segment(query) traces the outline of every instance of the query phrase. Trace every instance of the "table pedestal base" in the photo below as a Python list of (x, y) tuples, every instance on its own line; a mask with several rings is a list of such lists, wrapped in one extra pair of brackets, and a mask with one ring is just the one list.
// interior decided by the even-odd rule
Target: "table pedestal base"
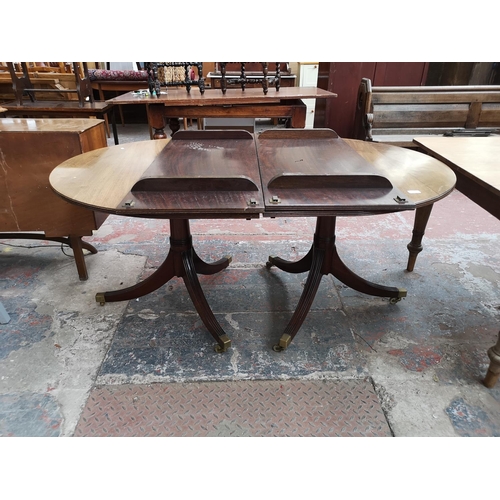
[(297, 307), (278, 344), (272, 348), (276, 351), (281, 351), (287, 348), (302, 325), (307, 315), (316, 294), (323, 275), (331, 274), (348, 286), (356, 290), (369, 295), (391, 298), (391, 303), (395, 303), (407, 295), (407, 290), (375, 284), (364, 279), (354, 273), (343, 263), (338, 254), (335, 243), (335, 233), (336, 217), (325, 217), (318, 217), (315, 231), (313, 244), (307, 255), (298, 261), (294, 262), (286, 261), (278, 257), (270, 257), (266, 265), (269, 268), (274, 265), (287, 273), (301, 273), (309, 271), (305, 286)]
[(150, 293), (162, 286), (174, 277), (182, 277), (195, 307), (203, 322), (217, 343), (216, 352), (225, 352), (231, 345), (231, 341), (226, 334), (216, 319), (208, 303), (200, 285), (197, 274), (211, 275), (221, 271), (227, 267), (231, 261), (231, 257), (227, 257), (213, 263), (204, 262), (196, 253), (192, 245), (192, 238), (189, 225), (189, 220), (183, 219), (170, 220), (170, 248), (166, 259), (154, 273), (143, 281), (135, 285), (121, 290), (96, 293), (96, 301), (102, 305), (106, 302), (113, 302), (134, 299)]

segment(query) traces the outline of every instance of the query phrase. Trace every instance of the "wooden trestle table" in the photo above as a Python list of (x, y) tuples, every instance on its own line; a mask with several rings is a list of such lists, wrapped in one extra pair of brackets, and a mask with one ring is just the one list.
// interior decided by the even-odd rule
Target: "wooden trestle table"
[(301, 99), (329, 99), (337, 97), (337, 94), (322, 89), (311, 87), (285, 87), (278, 90), (270, 88), (266, 95), (261, 88), (238, 89), (228, 89), (224, 95), (220, 89), (208, 89), (202, 94), (194, 88), (189, 93), (184, 89), (173, 89), (154, 97), (144, 93), (129, 92), (111, 99), (106, 102), (118, 105), (145, 104), (147, 108), (148, 122), (153, 131), (153, 139), (161, 139), (167, 137), (165, 130), (167, 120), (173, 136), (180, 128), (179, 118), (286, 118), (289, 128), (305, 128), (307, 107)]
[[(429, 154), (443, 162), (453, 170), (457, 177), (457, 189), (473, 201), (498, 219), (500, 219), (500, 136), (480, 137), (417, 137), (413, 141)], [(493, 388), (500, 377), (500, 333), (497, 343), (487, 351), (490, 359), (490, 365), (483, 383), (489, 388)]]
[(170, 219), (170, 244), (167, 258), (149, 278), (125, 289), (97, 293), (96, 300), (101, 303), (133, 299), (152, 292), (175, 276), (182, 277), (199, 315), (217, 343), (216, 350), (225, 352), (232, 343), (211, 311), (196, 274), (214, 274), (227, 267), (232, 259), (228, 256), (214, 263), (203, 262), (193, 247), (189, 219), (281, 217), (317, 217), (316, 228), (310, 252), (296, 263), (271, 256), (267, 264), (292, 273), (309, 272), (305, 287), (294, 314), (274, 349), (278, 351), (286, 348), (300, 328), (310, 308), (322, 277), (330, 273), (347, 285), (363, 293), (390, 298), (394, 303), (406, 295), (406, 290), (372, 283), (355, 274), (341, 260), (334, 245), (336, 216), (360, 216), (410, 210), (433, 203), (449, 194), (455, 185), (455, 174), (438, 160), (418, 152), (382, 144), (340, 139), (334, 131), (327, 129), (293, 130), (268, 130), (256, 137), (245, 131), (179, 131), (171, 139), (130, 143), (83, 154), (65, 161), (52, 171), (49, 179), (54, 190), (67, 201), (92, 209), (124, 216)]

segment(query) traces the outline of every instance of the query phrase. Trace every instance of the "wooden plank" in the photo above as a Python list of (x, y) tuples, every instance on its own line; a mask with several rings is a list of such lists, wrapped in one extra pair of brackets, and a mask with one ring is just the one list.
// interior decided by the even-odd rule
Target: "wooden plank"
[(399, 204), (396, 197), (405, 198), (386, 177), (335, 134), (327, 137), (321, 129), (305, 130), (288, 130), (281, 135), (272, 131), (260, 134), (257, 139), (257, 148), (262, 179), (265, 208), (275, 213), (292, 211), (305, 214), (310, 211), (326, 213), (357, 210), (376, 211), (388, 210), (394, 211), (411, 209), (415, 207), (409, 202)]
[(271, 87), (266, 95), (261, 89), (255, 88), (249, 88), (244, 91), (239, 89), (228, 89), (225, 95), (220, 90), (214, 89), (208, 89), (202, 94), (196, 89), (192, 89), (190, 93), (185, 90), (172, 89), (165, 94), (161, 93), (160, 97), (152, 97), (141, 95), (137, 95), (131, 92), (118, 96), (107, 101), (117, 104), (156, 104), (160, 103), (166, 106), (190, 106), (194, 105), (201, 106), (226, 105), (279, 102), (285, 100), (293, 100), (309, 98), (320, 99), (328, 99), (337, 97), (337, 94), (313, 87), (284, 87), (278, 91)]
[(477, 92), (472, 91), (468, 92), (442, 92), (436, 93), (423, 91), (421, 92), (407, 92), (403, 91), (399, 92), (373, 92), (372, 97), (372, 104), (392, 103), (397, 104), (426, 103), (460, 103), (483, 102), (500, 102), (500, 90), (488, 92), (485, 91)]
[[(479, 119), (481, 112), (481, 103), (479, 102), (472, 102), (470, 106), (465, 126), (467, 128), (476, 128), (478, 125)], [(500, 115), (499, 117), (499, 125), (500, 123)]]
[(305, 111), (307, 106), (300, 101), (287, 101), (276, 103), (264, 103), (257, 105), (203, 106), (167, 106), (161, 111), (161, 115), (167, 117), (183, 117), (187, 118), (214, 117), (237, 118), (278, 118), (291, 116), (294, 110), (302, 107)]
[(86, 103), (81, 107), (78, 101), (27, 101), (20, 105), (14, 101), (12, 102), (3, 103), (2, 106), (10, 112), (16, 112), (28, 114), (30, 111), (38, 113), (45, 112), (49, 113), (53, 112), (81, 114), (88, 114), (89, 111), (104, 112), (108, 110), (113, 106), (110, 103), (97, 101), (92, 103)]
[(493, 127), (500, 128), (500, 103), (483, 103), (482, 107), (478, 122), (478, 127)]
[(466, 123), (469, 111), (469, 106), (465, 105), (455, 105), (448, 107), (435, 106), (431, 108), (422, 106), (389, 106), (381, 108), (377, 107), (374, 112), (372, 125), (374, 129), (394, 127), (406, 128), (410, 127), (414, 128), (419, 127), (464, 127)]
[(448, 92), (500, 92), (500, 85), (486, 85), (448, 85), (446, 86), (372, 86), (372, 91), (377, 93), (394, 92), (400, 93), (405, 92), (431, 93)]

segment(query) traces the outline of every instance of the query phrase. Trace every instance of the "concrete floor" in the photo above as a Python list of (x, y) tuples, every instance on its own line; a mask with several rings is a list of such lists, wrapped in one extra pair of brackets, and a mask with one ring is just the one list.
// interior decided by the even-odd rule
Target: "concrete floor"
[[(234, 342), (232, 349), (223, 355), (213, 352), (213, 341), (202, 325), (181, 282), (176, 280), (149, 296), (125, 303), (110, 303), (101, 308), (95, 301), (95, 293), (131, 285), (154, 270), (166, 255), (166, 221), (110, 216), (93, 237), (85, 238), (100, 251), (86, 257), (90, 280), (79, 282), (71, 251), (53, 243), (2, 239), (0, 247), (0, 299), (11, 319), (0, 327), (0, 436), (74, 436), (83, 415), (92, 415), (92, 402), (106, 391), (143, 387), (145, 391), (171, 384), (242, 383), (273, 381), (324, 383), (352, 393), (352, 383), (362, 381), (366, 397), (384, 421), (383, 436), (500, 436), (500, 385), (489, 390), (480, 383), (488, 365), (487, 349), (495, 343), (500, 325), (500, 284), (499, 222), (456, 191), (435, 205), (414, 272), (406, 272), (407, 249), (413, 222), (413, 213), (339, 219), (337, 242), (340, 255), (351, 268), (370, 281), (408, 289), (408, 297), (394, 306), (385, 299), (366, 296), (345, 287), (330, 276), (324, 277), (309, 316), (292, 344), (283, 354), (272, 351), (299, 298), (306, 275), (288, 275), (276, 269), (266, 270), (265, 263), (270, 253), (289, 259), (300, 258), (309, 248), (315, 220), (303, 218), (262, 219), (250, 221), (192, 221), (192, 233), (198, 253), (209, 262), (231, 253), (234, 259), (228, 269), (214, 276), (199, 277), (215, 315)], [(118, 125), (120, 142), (150, 139), (145, 125)], [(236, 431), (228, 423), (218, 435), (253, 435)], [(140, 435), (141, 430), (122, 428), (118, 435)], [(359, 417), (362, 405), (351, 404), (354, 419)], [(358, 429), (358, 435), (371, 435), (368, 429)]]

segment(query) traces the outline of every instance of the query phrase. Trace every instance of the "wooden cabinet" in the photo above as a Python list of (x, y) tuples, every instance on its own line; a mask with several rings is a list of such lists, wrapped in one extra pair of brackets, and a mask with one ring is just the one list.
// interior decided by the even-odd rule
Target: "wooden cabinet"
[[(299, 62), (299, 87), (317, 87), (319, 66), (319, 62)], [(306, 115), (306, 128), (314, 128), (314, 120), (316, 101), (315, 99), (304, 99), (303, 101), (307, 108)]]
[(355, 138), (355, 114), (358, 89), (362, 78), (369, 78), (374, 86), (418, 86), (426, 84), (429, 63), (421, 62), (321, 62), (319, 66), (318, 87), (338, 94), (337, 99), (325, 100), (317, 100), (314, 126), (333, 128), (341, 137), (350, 138)]
[[(5, 118), (0, 121), (0, 238), (15, 238), (64, 239), (73, 249), (80, 279), (87, 279), (87, 272), (83, 257), (81, 236), (91, 236), (94, 229), (98, 228), (108, 216), (70, 204), (54, 193), (49, 183), (50, 172), (59, 164), (69, 158), (82, 153), (107, 146), (103, 120), (91, 119), (19, 119)], [(28, 234), (29, 230), (43, 232), (44, 235)], [(83, 243), (83, 248), (95, 251), (90, 245)]]

